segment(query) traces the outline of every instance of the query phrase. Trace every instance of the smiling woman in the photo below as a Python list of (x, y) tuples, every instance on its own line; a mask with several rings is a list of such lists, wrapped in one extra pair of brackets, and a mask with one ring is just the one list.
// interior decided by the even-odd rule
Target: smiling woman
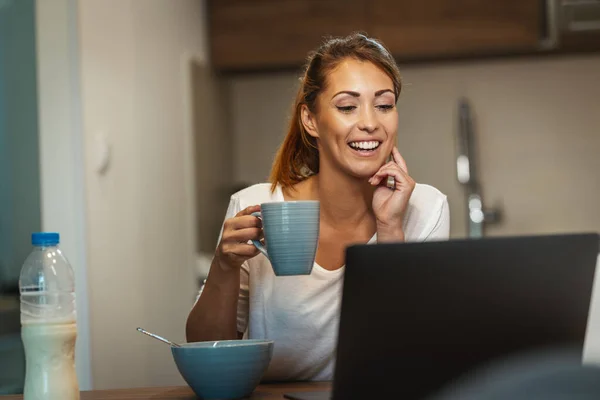
[[(318, 110), (322, 110), (321, 117), (332, 117), (324, 123), (338, 121), (349, 126), (358, 122), (364, 131), (369, 129), (369, 124), (373, 124), (372, 114), (368, 113), (373, 108), (381, 113), (392, 111), (386, 121), (386, 133), (390, 134), (388, 145), (395, 139), (397, 124), (397, 113), (393, 111), (401, 89), (400, 73), (392, 56), (380, 43), (361, 34), (355, 34), (347, 37), (328, 40), (320, 47), (310, 54), (295, 102), (294, 109), (286, 137), (275, 160), (271, 175), (272, 191), (278, 183), (284, 188), (288, 188), (310, 176), (319, 172), (320, 168), (319, 155), (323, 149), (318, 149), (319, 133), (315, 132), (313, 120)], [(347, 144), (360, 148), (367, 145), (363, 141), (376, 141), (381, 144), (381, 133), (377, 131), (377, 137), (371, 137), (367, 134), (362, 134), (362, 141), (358, 136), (354, 139), (347, 137)], [(391, 149), (389, 145), (384, 158), (390, 154)]]
[[(396, 105), (401, 88), (400, 73), (391, 55), (381, 43), (362, 34), (354, 34), (347, 37), (327, 40), (309, 57), (295, 101), (287, 134), (273, 164), (270, 182), (249, 187), (232, 196), (219, 242), (206, 284), (187, 321), (188, 341), (231, 339), (238, 337), (275, 340), (273, 358), (265, 376), (266, 380), (332, 380), (346, 246), (359, 243), (437, 240), (446, 239), (450, 233), (447, 197), (431, 186), (415, 183), (396, 145), (398, 124)], [(261, 222), (252, 213), (260, 210), (260, 203), (294, 200), (318, 200), (320, 204), (320, 229), (315, 264), (310, 275), (276, 278), (267, 258), (247, 241), (261, 239)], [(390, 189), (387, 184), (390, 177), (395, 182)]]

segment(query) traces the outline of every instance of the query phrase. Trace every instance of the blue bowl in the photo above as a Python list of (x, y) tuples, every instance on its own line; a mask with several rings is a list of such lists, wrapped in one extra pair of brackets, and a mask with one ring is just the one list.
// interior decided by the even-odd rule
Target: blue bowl
[(171, 347), (172, 353), (179, 372), (198, 397), (202, 399), (237, 399), (249, 396), (260, 382), (272, 358), (273, 346), (273, 341), (256, 339), (258, 340), (235, 340), (196, 342), (183, 344), (179, 347)]

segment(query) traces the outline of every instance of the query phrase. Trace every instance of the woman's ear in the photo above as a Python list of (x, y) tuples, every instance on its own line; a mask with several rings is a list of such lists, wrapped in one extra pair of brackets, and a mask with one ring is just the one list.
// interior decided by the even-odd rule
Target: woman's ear
[(301, 122), (304, 128), (308, 134), (315, 138), (319, 138), (319, 135), (316, 123), (315, 115), (311, 112), (306, 104), (301, 105)]

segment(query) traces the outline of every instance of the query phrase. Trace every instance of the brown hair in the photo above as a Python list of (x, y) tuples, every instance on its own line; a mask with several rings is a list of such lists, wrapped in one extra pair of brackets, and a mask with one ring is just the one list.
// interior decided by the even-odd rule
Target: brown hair
[(290, 187), (312, 175), (319, 172), (319, 154), (316, 139), (307, 133), (301, 121), (301, 114), (302, 106), (306, 105), (312, 113), (316, 111), (316, 101), (318, 96), (325, 88), (327, 75), (345, 59), (350, 58), (373, 63), (380, 68), (392, 79), (396, 101), (400, 93), (401, 87), (400, 72), (393, 57), (382, 43), (361, 33), (355, 33), (342, 38), (329, 38), (316, 50), (309, 54), (303, 75), (300, 79), (300, 86), (293, 107), (292, 114), (286, 136), (275, 158), (270, 175), (271, 188), (273, 192), (278, 184), (285, 188)]

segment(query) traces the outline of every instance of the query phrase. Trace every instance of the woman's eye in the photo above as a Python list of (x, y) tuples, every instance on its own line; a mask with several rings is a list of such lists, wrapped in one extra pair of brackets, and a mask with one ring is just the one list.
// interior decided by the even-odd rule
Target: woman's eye
[(336, 106), (339, 111), (346, 113), (348, 113), (356, 109), (356, 106)]
[(395, 106), (391, 104), (387, 104), (385, 105), (378, 105), (377, 108), (384, 111), (388, 111), (393, 109), (394, 107)]

